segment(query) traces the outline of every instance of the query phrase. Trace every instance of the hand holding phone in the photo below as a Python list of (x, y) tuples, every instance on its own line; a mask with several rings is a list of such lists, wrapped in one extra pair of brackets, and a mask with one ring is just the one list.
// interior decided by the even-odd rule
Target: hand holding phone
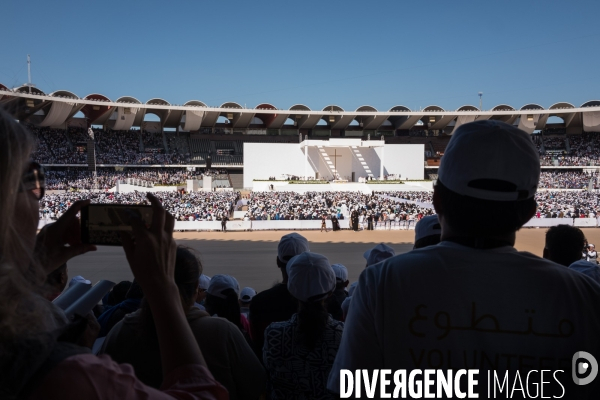
[(81, 209), (81, 235), (83, 243), (102, 245), (113, 245), (118, 246), (122, 245), (120, 232), (132, 232), (132, 224), (134, 219), (141, 221), (148, 227), (152, 224), (153, 212), (152, 206), (148, 205), (97, 204), (91, 204)]

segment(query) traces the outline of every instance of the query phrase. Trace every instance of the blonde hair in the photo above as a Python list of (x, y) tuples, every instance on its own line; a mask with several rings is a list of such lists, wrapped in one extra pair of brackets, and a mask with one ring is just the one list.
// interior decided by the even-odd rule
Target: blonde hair
[(18, 123), (8, 114), (0, 108), (0, 340), (3, 341), (38, 333), (43, 329), (42, 324), (51, 308), (49, 302), (43, 301), (39, 294), (45, 278), (45, 270), (34, 260), (30, 250), (15, 228), (21, 221), (22, 216), (15, 213), (15, 209), (23, 172), (35, 147), (35, 138), (26, 128)]

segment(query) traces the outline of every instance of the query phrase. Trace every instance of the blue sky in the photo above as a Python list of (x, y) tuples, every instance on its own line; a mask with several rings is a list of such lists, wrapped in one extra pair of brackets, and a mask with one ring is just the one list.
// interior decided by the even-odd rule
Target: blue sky
[(562, 100), (579, 106), (587, 100), (600, 99), (600, 37), (597, 19), (600, 14), (600, 1), (350, 1), (102, 1), (25, 1), (3, 0), (1, 9), (3, 38), (0, 42), (0, 83), (12, 88), (27, 81), (26, 55), (31, 53), (33, 81), (42, 91), (69, 90), (80, 96), (99, 92), (114, 100), (121, 96), (133, 96), (144, 102), (158, 96), (176, 105), (194, 99), (216, 106), (230, 100), (251, 107), (264, 102), (284, 109), (301, 102), (315, 111), (333, 103), (349, 111), (367, 103), (384, 112), (398, 104), (414, 109), (434, 104), (450, 110), (469, 103), (478, 106), (477, 92), (483, 91), (483, 109), (506, 103), (518, 108), (531, 102), (547, 107)]

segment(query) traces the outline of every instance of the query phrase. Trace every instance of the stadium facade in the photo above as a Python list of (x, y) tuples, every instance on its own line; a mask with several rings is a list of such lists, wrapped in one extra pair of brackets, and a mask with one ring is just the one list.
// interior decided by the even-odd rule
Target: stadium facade
[[(470, 104), (451, 111), (437, 106), (428, 106), (421, 110), (412, 110), (403, 106), (396, 106), (387, 111), (380, 111), (370, 106), (362, 106), (351, 112), (333, 104), (317, 111), (299, 103), (286, 110), (265, 103), (247, 109), (234, 101), (213, 107), (195, 99), (178, 106), (156, 97), (143, 103), (136, 98), (127, 96), (112, 100), (102, 94), (91, 94), (81, 98), (72, 92), (63, 90), (46, 94), (35, 86), (25, 85), (11, 90), (0, 83), (0, 105), (20, 121), (38, 129), (63, 131), (72, 128), (81, 133), (62, 139), (58, 146), (69, 147), (86, 156), (77, 160), (41, 161), (45, 166), (53, 168), (87, 167), (91, 170), (97, 167), (184, 168), (200, 167), (226, 169), (235, 188), (249, 187), (249, 181), (265, 179), (278, 174), (331, 178), (340, 177), (354, 183), (362, 176), (376, 177), (389, 174), (411, 179), (436, 179), (440, 159), (453, 132), (461, 124), (484, 119), (500, 120), (516, 126), (529, 133), (542, 132), (546, 135), (579, 136), (583, 133), (600, 131), (600, 101), (589, 101), (578, 107), (565, 101), (545, 108), (537, 104), (528, 104), (518, 108), (503, 104), (484, 111)], [(117, 157), (109, 161), (98, 155), (98, 142), (84, 133), (89, 127), (100, 128), (122, 138), (123, 147), (128, 136), (128, 145), (137, 153), (186, 154), (187, 160), (174, 162), (158, 159), (151, 162), (120, 161)], [(273, 168), (273, 163), (246, 171), (251, 158), (243, 149), (252, 143), (260, 144), (255, 159), (268, 163), (261, 155), (285, 148), (281, 168)], [(539, 149), (554, 158), (541, 164), (544, 169), (573, 169), (598, 172), (598, 161), (576, 165), (560, 163), (554, 157), (566, 154), (564, 149), (546, 151)], [(404, 165), (395, 162), (398, 145), (411, 145), (419, 150), (420, 161), (404, 157)], [(331, 143), (340, 140), (355, 140), (362, 144), (341, 149), (332, 150)], [(375, 150), (371, 141), (376, 139), (389, 149), (384, 162), (383, 147)], [(155, 140), (151, 144), (144, 141), (148, 133)], [(314, 141), (310, 150), (305, 144)]]
[[(433, 105), (417, 111), (403, 106), (396, 106), (387, 111), (380, 111), (370, 106), (362, 106), (352, 112), (331, 104), (321, 110), (311, 110), (308, 106), (297, 104), (284, 111), (270, 104), (260, 104), (254, 108), (245, 108), (234, 102), (228, 102), (218, 106), (208, 106), (201, 101), (191, 100), (182, 105), (174, 105), (157, 97), (144, 103), (133, 97), (125, 96), (113, 101), (101, 94), (91, 94), (81, 98), (71, 92), (62, 90), (47, 94), (35, 87), (23, 86), (11, 90), (0, 83), (0, 104), (11, 111), (17, 119), (41, 126), (65, 128), (81, 110), (88, 125), (101, 125), (105, 129), (128, 130), (134, 127), (142, 127), (146, 114), (154, 114), (159, 117), (160, 127), (190, 132), (222, 126), (230, 133), (277, 135), (307, 134), (312, 136), (357, 137), (378, 133), (387, 136), (397, 136), (418, 126), (431, 130), (449, 134), (462, 124), (476, 120), (489, 119), (501, 120), (515, 125), (529, 133), (546, 128), (548, 119), (553, 116), (561, 117), (567, 134), (575, 134), (583, 132), (600, 132), (600, 101), (589, 101), (578, 107), (566, 102), (556, 103), (547, 109), (537, 104), (527, 104), (518, 109), (506, 104), (498, 105), (490, 110), (479, 110), (476, 106), (467, 105), (452, 111)], [(227, 123), (219, 123), (219, 117), (224, 117)]]

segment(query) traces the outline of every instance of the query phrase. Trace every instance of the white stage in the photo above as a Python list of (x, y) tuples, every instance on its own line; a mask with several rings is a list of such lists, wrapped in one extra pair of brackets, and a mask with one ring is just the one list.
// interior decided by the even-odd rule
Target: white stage
[[(364, 178), (370, 177), (377, 178), (383, 175), (397, 175), (402, 180), (424, 180), (424, 144), (387, 144), (380, 140), (367, 140), (344, 138), (332, 138), (328, 140), (305, 140), (301, 143), (244, 143), (244, 188), (253, 189), (255, 180), (266, 180), (270, 177), (279, 177), (283, 175), (291, 175), (299, 177), (305, 177), (309, 180), (322, 179), (329, 181), (336, 179), (355, 183)], [(344, 183), (335, 183), (337, 187)]]

